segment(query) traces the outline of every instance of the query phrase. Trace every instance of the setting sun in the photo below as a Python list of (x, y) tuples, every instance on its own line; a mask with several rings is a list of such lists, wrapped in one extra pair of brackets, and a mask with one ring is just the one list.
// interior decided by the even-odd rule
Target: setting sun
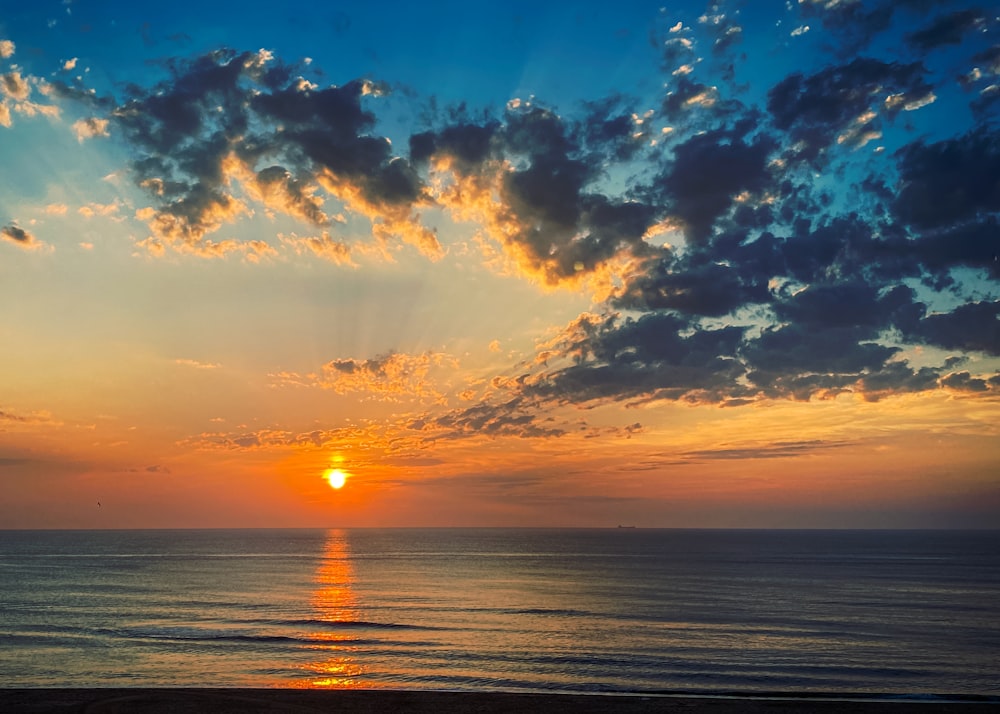
[(330, 469), (325, 472), (324, 477), (333, 489), (341, 489), (346, 483), (347, 479), (347, 475), (342, 469)]

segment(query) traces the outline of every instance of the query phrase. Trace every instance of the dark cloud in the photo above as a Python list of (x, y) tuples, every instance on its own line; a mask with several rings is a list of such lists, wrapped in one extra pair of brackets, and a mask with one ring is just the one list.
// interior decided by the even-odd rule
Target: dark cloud
[(640, 118), (635, 108), (627, 105), (621, 97), (611, 97), (603, 101), (585, 103), (586, 114), (580, 119), (575, 128), (577, 142), (585, 147), (592, 159), (616, 163), (629, 161), (637, 156), (643, 147), (649, 140), (649, 116)]
[(736, 268), (718, 263), (679, 259), (669, 255), (656, 261), (627, 284), (613, 302), (616, 307), (633, 310), (670, 310), (697, 316), (723, 316), (747, 304), (767, 302), (771, 297), (766, 285), (747, 281)]
[(2, 227), (4, 228), (0, 229), (0, 235), (2, 235), (6, 238), (17, 243), (28, 244), (32, 243), (34, 241), (34, 237), (27, 231), (13, 224)]
[(524, 392), (532, 396), (558, 402), (597, 402), (612, 399), (718, 401), (741, 392), (736, 383), (745, 370), (733, 356), (745, 330), (736, 326), (697, 330), (689, 335), (691, 324), (671, 313), (651, 313), (635, 319), (612, 316), (601, 318), (582, 318), (568, 328), (559, 347), (561, 354), (574, 357), (574, 364), (548, 372), (540, 379), (526, 384)]
[(1000, 355), (1000, 301), (981, 301), (966, 303), (949, 312), (929, 314), (908, 328), (905, 334), (909, 339), (945, 348), (966, 351), (979, 351), (995, 356)]
[(972, 62), (977, 65), (984, 67), (985, 71), (979, 69), (979, 73), (988, 77), (992, 75), (996, 75), (1000, 74), (1000, 45), (995, 45), (973, 55)]
[(428, 131), (410, 136), (410, 148), (411, 160), (418, 164), (424, 164), (433, 156), (448, 157), (457, 171), (467, 174), (476, 172), (491, 154), (493, 143), (500, 126), (499, 122), (492, 122), (482, 125), (465, 123), (444, 127), (440, 132)]
[[(484, 220), (495, 223), (493, 234), (527, 273), (541, 276), (547, 283), (558, 284), (597, 272), (615, 258), (647, 252), (644, 236), (657, 217), (657, 209), (645, 202), (609, 196), (595, 187), (604, 176), (603, 165), (610, 160), (626, 160), (636, 153), (618, 99), (590, 104), (582, 120), (567, 120), (546, 107), (514, 103), (505, 111), (502, 122), (492, 119), (476, 125), (464, 121), (414, 135), (410, 141), (410, 155), (415, 165), (443, 164), (462, 180), (471, 182), (484, 203), (499, 198), (499, 204)], [(478, 200), (459, 193), (452, 210), (463, 211)], [(634, 127), (632, 116), (627, 117), (628, 125)]]
[(900, 220), (918, 229), (932, 229), (950, 226), (980, 219), (987, 215), (1000, 213), (1000, 186), (995, 178), (1000, 175), (1000, 134), (982, 127), (962, 136), (933, 143), (917, 141), (901, 149), (898, 156), (899, 163), (900, 185), (893, 209)]
[(982, 127), (958, 137), (933, 143), (917, 141), (898, 151), (899, 185), (891, 206), (894, 217), (913, 232), (913, 239), (905, 244), (938, 286), (949, 287), (955, 284), (948, 271), (957, 267), (976, 268), (995, 279), (1000, 278), (1000, 231), (997, 226), (1000, 215), (1000, 186), (995, 179), (1000, 173), (1000, 140), (994, 131)]
[(995, 280), (1000, 279), (1000, 227), (997, 216), (988, 216), (981, 220), (938, 231), (933, 231), (914, 240), (911, 245), (912, 255), (919, 260), (930, 275), (935, 276), (942, 287), (950, 287), (955, 284), (948, 271), (956, 267), (967, 267), (981, 269)]
[(15, 224), (9, 224), (0, 228), (0, 238), (5, 239), (22, 248), (32, 250), (42, 245), (33, 234), (26, 230)]
[(858, 389), (867, 401), (878, 401), (884, 398), (901, 394), (925, 391), (935, 389), (938, 385), (940, 370), (935, 368), (924, 367), (914, 370), (906, 362), (892, 361), (883, 366), (880, 371), (862, 376), (858, 385)]
[(26, 458), (4, 457), (0, 457), (0, 468), (20, 466), (30, 463), (30, 460)]
[(950, 0), (870, 0), (863, 2), (831, 2), (827, 0), (801, 0), (797, 5), (804, 19), (819, 18), (824, 28), (836, 35), (838, 42), (836, 50), (840, 56), (851, 56), (864, 49), (876, 36), (890, 28), (895, 14), (902, 11), (925, 13), (938, 5), (946, 5)]
[[(864, 373), (878, 372), (899, 349), (873, 342), (871, 329), (863, 325), (827, 326), (822, 329), (812, 330), (798, 324), (789, 324), (765, 329), (760, 337), (748, 343), (743, 350), (751, 370), (748, 375), (749, 380), (772, 394), (786, 390), (800, 398), (800, 389), (794, 386), (803, 384), (818, 389), (839, 389), (853, 383)], [(817, 380), (814, 386), (808, 382), (802, 382), (802, 376)]]
[(684, 452), (681, 456), (685, 459), (700, 461), (789, 458), (853, 446), (853, 442), (842, 441), (808, 440), (799, 441), (776, 442), (762, 446), (737, 447), (710, 449)]
[(854, 328), (864, 332), (863, 337), (874, 338), (880, 330), (894, 324), (893, 314), (900, 309), (909, 318), (914, 295), (913, 290), (904, 286), (897, 286), (882, 296), (878, 288), (865, 281), (852, 281), (811, 285), (792, 294), (783, 295), (773, 303), (774, 311), (780, 322), (799, 325), (808, 330)]
[[(847, 64), (829, 67), (807, 76), (796, 72), (782, 80), (769, 90), (767, 106), (775, 126), (787, 134), (791, 143), (801, 143), (804, 147), (797, 152), (799, 157), (812, 161), (823, 151), (837, 142), (857, 145), (860, 138), (878, 130), (880, 106), (891, 114), (899, 108), (927, 96), (932, 88), (924, 79), (925, 69), (918, 63), (904, 64), (860, 57)], [(885, 101), (890, 94), (897, 98), (886, 106)]]
[(990, 384), (986, 380), (978, 378), (974, 378), (968, 371), (952, 373), (941, 379), (941, 385), (955, 391), (976, 392), (987, 392), (990, 388)]
[(768, 157), (775, 148), (774, 142), (764, 135), (748, 140), (747, 135), (751, 128), (750, 122), (744, 122), (731, 129), (720, 129), (695, 135), (674, 148), (673, 160), (652, 188), (652, 192), (669, 205), (673, 214), (683, 222), (688, 237), (695, 241), (703, 241), (708, 238), (717, 219), (732, 207), (734, 198), (741, 193), (759, 194), (771, 185), (771, 176), (767, 166)]
[(982, 11), (978, 9), (962, 9), (938, 17), (921, 30), (906, 35), (907, 42), (917, 50), (925, 52), (943, 45), (960, 44), (966, 33), (983, 26), (985, 19)]
[(431, 254), (439, 249), (431, 231), (408, 225), (412, 208), (423, 200), (424, 187), (410, 162), (393, 154), (389, 140), (373, 134), (376, 116), (364, 106), (367, 97), (386, 93), (386, 86), (364, 79), (322, 88), (295, 74), (300, 68), (280, 62), (263, 50), (255, 53), (220, 50), (187, 61), (171, 60), (163, 64), (171, 77), (148, 90), (132, 86), (127, 99), (113, 110), (113, 121), (136, 150), (132, 165), (138, 183), (155, 196), (172, 199), (143, 214), (159, 239), (198, 251), (205, 248), (204, 236), (249, 211), (231, 185), (234, 179), (250, 184), (266, 204), (320, 227), (330, 224), (322, 208), (323, 198), (330, 195), (351, 210), (372, 219), (378, 236), (399, 235)]

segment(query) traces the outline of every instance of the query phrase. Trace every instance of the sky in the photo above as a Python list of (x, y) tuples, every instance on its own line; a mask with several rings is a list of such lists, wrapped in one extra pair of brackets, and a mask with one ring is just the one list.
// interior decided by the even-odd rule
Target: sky
[[(716, 2), (144, 3), (85, 0), (0, 1), (0, 528), (543, 526), (918, 528), (1000, 526), (1000, 8), (988, 4), (918, 0)], [(345, 478), (338, 490), (325, 478), (332, 468)]]

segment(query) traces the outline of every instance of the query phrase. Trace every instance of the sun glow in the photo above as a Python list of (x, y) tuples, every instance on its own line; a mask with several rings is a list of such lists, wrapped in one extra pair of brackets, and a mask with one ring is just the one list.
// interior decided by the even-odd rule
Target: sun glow
[(341, 489), (346, 484), (347, 478), (347, 474), (343, 470), (334, 468), (326, 471), (324, 477), (333, 489)]

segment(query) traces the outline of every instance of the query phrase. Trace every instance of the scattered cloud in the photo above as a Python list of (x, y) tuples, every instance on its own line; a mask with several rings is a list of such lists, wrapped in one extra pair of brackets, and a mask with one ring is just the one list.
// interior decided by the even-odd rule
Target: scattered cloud
[(335, 359), (323, 365), (319, 373), (304, 375), (285, 372), (271, 375), (276, 385), (317, 387), (331, 390), (339, 394), (358, 393), (372, 399), (395, 402), (413, 399), (440, 402), (445, 398), (431, 378), (431, 373), (446, 373), (457, 369), (458, 362), (448, 354), (430, 352), (414, 355), (391, 352), (374, 358), (361, 360), (350, 358)]
[[(357, 269), (359, 256), (394, 257), (404, 246), (433, 261), (450, 250), (426, 216), (443, 217), (498, 271), (533, 281), (547, 290), (584, 290), (594, 304), (541, 346), (533, 363), (514, 365), (480, 392), (450, 385), (455, 359), (437, 352), (334, 359), (310, 374), (274, 372), (273, 385), (311, 387), (383, 401), (418, 400), (438, 407), (409, 423), (424, 438), (456, 438), (476, 432), (488, 435), (558, 436), (592, 428), (552, 416), (554, 409), (668, 402), (736, 407), (764, 401), (827, 399), (848, 393), (869, 401), (930, 390), (993, 395), (991, 358), (999, 355), (1000, 197), (995, 188), (1000, 162), (996, 127), (988, 112), (1000, 70), (1000, 50), (977, 44), (961, 77), (973, 122), (953, 132), (912, 132), (909, 122), (954, 90), (924, 55), (953, 50), (991, 22), (981, 10), (913, 0), (869, 3), (804, 0), (792, 7), (791, 35), (834, 37), (842, 51), (826, 61), (754, 82), (759, 101), (735, 81), (746, 39), (740, 13), (713, 1), (698, 18), (670, 19), (653, 37), (662, 78), (662, 95), (647, 105), (617, 94), (561, 109), (534, 98), (510, 100), (502, 109), (475, 111), (463, 105), (429, 115), (396, 146), (382, 132), (391, 86), (367, 77), (332, 85), (313, 62), (287, 63), (268, 50), (227, 50), (164, 60), (162, 80), (99, 99), (75, 85), (52, 83), (52, 95), (86, 108), (88, 117), (71, 125), (79, 140), (112, 135), (129, 149), (131, 174), (147, 200), (132, 215), (149, 229), (134, 245), (153, 256), (175, 253), (255, 261), (293, 254)], [(27, 106), (32, 84), (14, 68), (1, 78), (5, 107)], [(258, 215), (304, 225), (301, 235), (282, 226), (270, 240), (235, 228)], [(917, 347), (983, 358), (981, 369), (957, 373), (946, 359), (914, 358)], [(879, 39), (900, 12), (912, 20), (894, 57), (882, 55)], [(3, 237), (26, 247), (35, 239), (12, 223)], [(259, 437), (259, 444), (300, 438), (275, 432)]]

